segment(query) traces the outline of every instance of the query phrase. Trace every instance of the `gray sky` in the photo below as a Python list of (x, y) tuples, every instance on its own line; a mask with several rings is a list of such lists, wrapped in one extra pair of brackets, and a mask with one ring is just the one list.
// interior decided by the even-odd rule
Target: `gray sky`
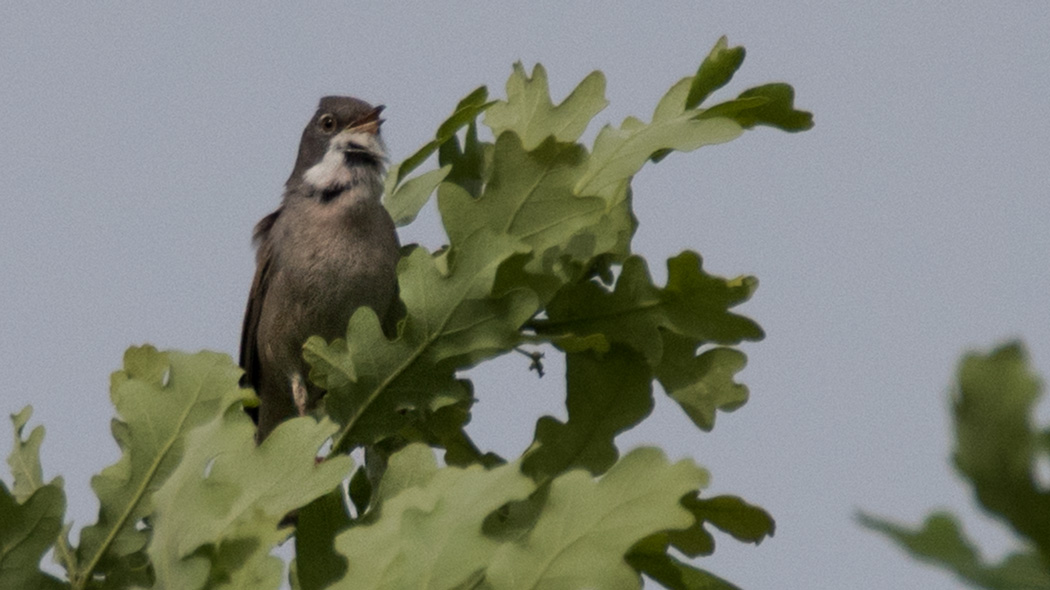
[[(953, 578), (910, 561), (883, 539), (856, 526), (852, 516), (858, 507), (914, 523), (932, 506), (958, 509), (970, 534), (997, 552), (1007, 545), (997, 526), (970, 510), (970, 494), (948, 467), (947, 387), (961, 351), (1022, 336), (1042, 374), (1050, 373), (1050, 4), (1042, 0), (842, 3), (828, 2), (673, 2), (616, 6), (557, 2), (381, 3), (367, 8), (346, 2), (272, 3), (80, 3), (46, 9), (43, 3), (8, 3), (0, 13), (0, 274), (0, 412), (35, 405), (34, 423), (47, 426), (43, 457), (46, 477), (63, 474), (77, 528), (94, 521), (96, 508), (88, 477), (118, 457), (109, 430), (108, 376), (131, 344), (236, 353), (241, 319), (254, 265), (249, 236), (254, 222), (274, 208), (293, 162), (300, 132), (322, 94), (349, 94), (387, 105), (385, 136), (396, 162), (426, 141), (459, 99), (481, 83), (500, 97), (513, 61), (546, 65), (557, 101), (594, 68), (607, 73), (610, 106), (595, 122), (619, 122), (627, 115), (647, 116), (665, 89), (693, 70), (720, 35), (748, 49), (747, 60), (721, 98), (772, 80), (794, 84), (798, 107), (815, 112), (816, 129), (796, 136), (762, 128), (734, 142), (668, 158), (635, 179), (635, 203), (641, 226), (634, 244), (662, 283), (665, 259), (686, 248), (702, 252), (707, 269), (723, 275), (755, 274), (762, 286), (742, 311), (766, 328), (767, 340), (745, 347), (751, 361), (740, 377), (751, 389), (751, 402), (733, 414), (720, 414), (712, 434), (696, 432), (670, 400), (660, 399), (650, 425), (621, 438), (624, 447), (656, 442), (674, 457), (691, 455), (713, 472), (712, 493), (736, 493), (772, 511), (777, 535), (756, 548), (718, 535), (718, 551), (699, 564), (746, 588), (956, 589)], [(483, 446), (514, 457), (524, 448), (540, 413), (563, 415), (556, 362), (542, 382), (526, 371), (527, 360), (514, 354), (473, 372), (479, 402), (470, 431)], [(432, 208), (401, 240), (441, 244)], [(0, 436), (0, 454), (11, 450), (8, 434)]]

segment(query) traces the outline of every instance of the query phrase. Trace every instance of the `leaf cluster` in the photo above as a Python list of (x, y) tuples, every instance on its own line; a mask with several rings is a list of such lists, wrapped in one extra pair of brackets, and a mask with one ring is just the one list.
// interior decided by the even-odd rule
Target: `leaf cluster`
[(1019, 343), (1010, 343), (985, 354), (969, 354), (961, 362), (952, 401), (952, 411), (956, 440), (953, 458), (957, 472), (972, 486), (978, 505), (1008, 526), (1023, 541), (1021, 546), (995, 564), (986, 563), (974, 543), (966, 537), (956, 517), (944, 511), (933, 512), (918, 529), (913, 529), (865, 513), (859, 517), (863, 525), (886, 535), (915, 557), (947, 569), (974, 587), (994, 589), (1050, 589), (1050, 494), (1037, 477), (1036, 464), (1050, 453), (1050, 428), (1038, 428), (1033, 425), (1033, 412), (1042, 392), (1041, 381), (1031, 372), (1025, 351)]
[[(631, 180), (643, 166), (677, 152), (729, 141), (757, 124), (798, 132), (812, 125), (810, 114), (794, 109), (792, 89), (784, 83), (757, 87), (710, 107), (701, 106), (739, 68), (745, 52), (721, 39), (694, 74), (678, 82), (661, 98), (648, 123), (633, 117), (601, 129), (590, 147), (579, 140), (591, 121), (606, 105), (604, 75), (592, 72), (557, 106), (550, 99), (545, 69), (515, 66), (503, 100), (490, 100), (484, 86), (463, 98), (429, 143), (389, 170), (385, 204), (398, 224), (410, 223), (434, 194), (449, 241), (439, 252), (407, 246), (397, 269), (405, 313), (394, 338), (387, 340), (373, 311), (363, 307), (352, 316), (344, 338), (329, 342), (314, 336), (303, 345), (312, 380), (328, 391), (318, 415), (288, 420), (257, 448), (244, 409), (253, 393), (238, 386), (239, 371), (224, 354), (160, 352), (150, 347), (132, 348), (112, 381), (113, 431), (123, 456), (92, 481), (100, 502), (99, 521), (81, 530), (79, 547), (68, 542), (61, 479), (43, 484), (37, 454), (43, 429), (21, 438), (29, 410), (15, 416), (14, 491), (2, 487), (0, 587), (14, 579), (25, 588), (277, 588), (283, 565), (270, 550), (294, 534), (297, 553), (291, 580), (296, 588), (638, 588), (642, 573), (670, 588), (734, 588), (727, 582), (670, 554), (699, 557), (715, 550), (710, 525), (754, 544), (774, 532), (770, 515), (734, 496), (701, 497), (709, 475), (689, 459), (671, 464), (658, 449), (640, 448), (622, 456), (613, 439), (649, 416), (656, 381), (701, 430), (713, 428), (717, 411), (733, 410), (747, 401), (747, 388), (733, 380), (746, 361), (735, 345), (764, 336), (757, 323), (731, 310), (751, 297), (758, 284), (752, 276), (726, 280), (704, 272), (700, 256), (689, 250), (669, 259), (667, 284), (654, 285), (645, 260), (630, 250), (635, 228)], [(463, 371), (513, 350), (526, 352), (542, 372), (542, 348), (566, 355), (566, 422), (547, 416), (538, 419), (532, 444), (511, 461), (479, 448), (466, 431), (474, 399), (499, 392), (475, 392)], [(52, 546), (69, 582), (40, 573), (36, 563)], [(345, 452), (365, 447), (367, 463), (355, 468)], [(436, 155), (435, 169), (415, 173)], [(439, 466), (432, 449), (444, 452)]]

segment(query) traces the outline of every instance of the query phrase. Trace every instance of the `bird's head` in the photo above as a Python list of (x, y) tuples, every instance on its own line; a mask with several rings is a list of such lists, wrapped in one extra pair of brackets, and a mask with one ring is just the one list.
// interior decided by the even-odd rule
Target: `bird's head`
[(287, 184), (288, 188), (303, 186), (322, 192), (338, 191), (354, 183), (361, 172), (382, 175), (387, 157), (380, 133), (382, 105), (374, 106), (353, 97), (328, 96), (321, 99), (317, 112), (304, 129), (295, 166)]

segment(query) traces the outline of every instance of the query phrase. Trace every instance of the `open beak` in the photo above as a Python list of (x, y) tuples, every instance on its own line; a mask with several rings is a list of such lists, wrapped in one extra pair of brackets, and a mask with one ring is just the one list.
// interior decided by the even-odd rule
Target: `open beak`
[(379, 117), (380, 113), (384, 110), (385, 105), (379, 105), (364, 116), (350, 124), (346, 130), (356, 132), (365, 132), (374, 135), (378, 133), (380, 127), (384, 120)]

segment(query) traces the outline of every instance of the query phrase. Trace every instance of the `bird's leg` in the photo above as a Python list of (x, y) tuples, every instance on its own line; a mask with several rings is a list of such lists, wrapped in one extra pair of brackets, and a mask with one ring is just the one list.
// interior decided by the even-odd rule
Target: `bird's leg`
[(308, 394), (306, 386), (300, 373), (297, 372), (292, 375), (291, 380), (292, 397), (299, 416), (305, 416), (307, 406)]

